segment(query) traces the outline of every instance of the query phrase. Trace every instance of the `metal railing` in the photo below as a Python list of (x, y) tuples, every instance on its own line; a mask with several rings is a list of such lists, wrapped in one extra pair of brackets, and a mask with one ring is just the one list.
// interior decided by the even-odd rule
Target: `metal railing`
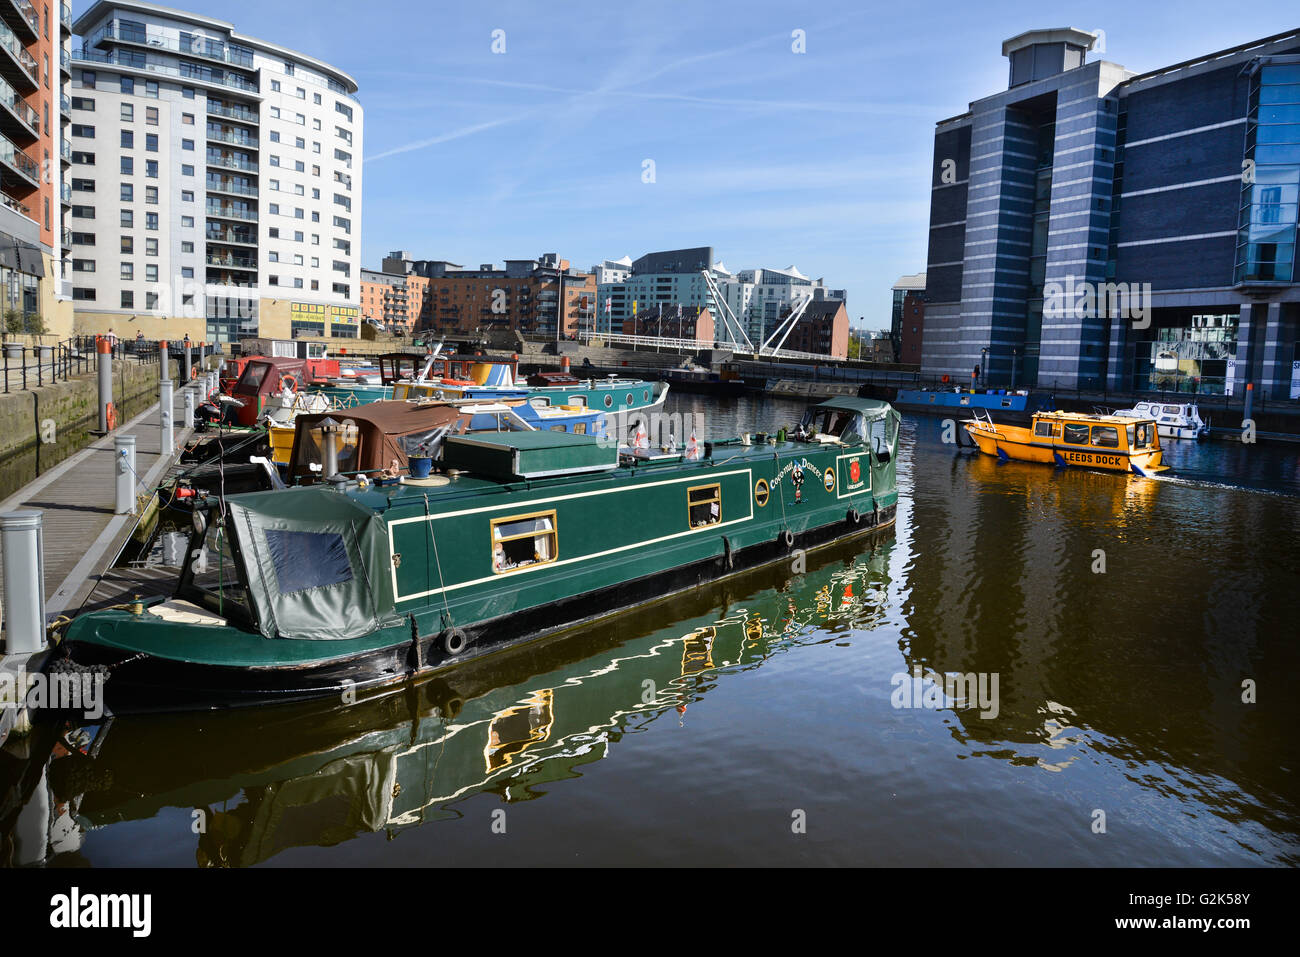
[(256, 236), (245, 233), (240, 233), (232, 229), (218, 229), (209, 225), (205, 231), (205, 237), (208, 241), (233, 243), (247, 245), (257, 245), (258, 242)]
[(227, 205), (208, 202), (206, 209), (207, 215), (253, 222), (257, 222), (258, 216), (256, 210), (241, 210), (232, 205)]
[(225, 256), (207, 255), (206, 262), (208, 265), (249, 270), (257, 270), (257, 260), (252, 258), (245, 258)]
[(39, 86), (39, 72), (35, 59), (27, 52), (22, 43), (9, 25), (0, 19), (0, 43), (15, 59), (35, 83)]
[(206, 190), (211, 191), (222, 192), (232, 194), (256, 197), (258, 194), (258, 190), (256, 186), (235, 184), (209, 179), (206, 182)]
[(206, 165), (224, 168), (256, 173), (258, 170), (258, 164), (238, 159), (223, 157), (218, 154), (214, 154), (210, 152), (207, 154)]
[(9, 341), (1, 345), (4, 392), (22, 391), (66, 380), (93, 371), (95, 360), (93, 339), (88, 350), (78, 345), (78, 339), (68, 339), (50, 345), (28, 346), (21, 343)]
[(39, 37), (40, 33), (39, 16), (33, 4), (28, 0), (11, 0), (13, 5), (27, 22), (35, 34)]
[(34, 182), (39, 183), (40, 179), (40, 167), (35, 161), (16, 146), (6, 137), (0, 135), (0, 160), (27, 176)]
[(37, 133), (39, 133), (40, 115), (36, 110), (24, 102), (17, 92), (8, 82), (0, 77), (0, 102), (6, 106)]
[(62, 26), (67, 27), (70, 31), (72, 23), (72, 12), (70, 4), (64, 3), (60, 3), (60, 22)]
[(257, 138), (233, 132), (222, 131), (209, 126), (206, 131), (206, 138), (210, 141), (222, 142), (248, 149), (256, 149), (258, 145)]
[(103, 53), (84, 47), (72, 53), (74, 60), (131, 68), (169, 77), (183, 79), (252, 92), (256, 92), (256, 85), (250, 81), (233, 74), (216, 75), (204, 68), (186, 64), (182, 67), (175, 67), (152, 61), (140, 54), (132, 55), (127, 51), (116, 51), (112, 53)]
[(97, 46), (106, 39), (148, 47), (184, 55), (200, 57), (251, 70), (254, 65), (252, 52), (228, 46), (222, 42), (197, 37), (187, 43), (162, 34), (131, 27), (124, 28), (119, 21), (114, 20), (88, 39), (89, 46)]
[(207, 106), (208, 115), (216, 115), (239, 121), (255, 124), (259, 122), (258, 113), (248, 110), (214, 105), (213, 101), (209, 100)]

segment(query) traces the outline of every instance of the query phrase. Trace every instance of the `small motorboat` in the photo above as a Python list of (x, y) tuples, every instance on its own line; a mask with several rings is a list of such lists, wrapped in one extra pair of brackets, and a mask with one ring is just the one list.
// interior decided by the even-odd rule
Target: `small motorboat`
[(1200, 440), (1207, 438), (1210, 432), (1209, 420), (1201, 417), (1198, 404), (1194, 402), (1188, 403), (1171, 404), (1155, 401), (1145, 401), (1136, 403), (1133, 408), (1116, 411), (1115, 415), (1141, 419), (1155, 419), (1160, 436), (1170, 438)]
[(1128, 472), (1149, 477), (1168, 468), (1162, 464), (1163, 454), (1155, 421), (1128, 416), (1053, 411), (1034, 414), (1030, 428), (994, 423), (988, 416), (964, 422), (964, 427), (980, 451), (1004, 461), (1010, 460)]

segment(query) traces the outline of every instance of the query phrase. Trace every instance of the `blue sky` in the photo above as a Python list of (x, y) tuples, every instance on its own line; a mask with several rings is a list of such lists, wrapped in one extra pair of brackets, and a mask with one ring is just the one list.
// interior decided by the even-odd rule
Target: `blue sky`
[[(322, 58), (355, 76), (365, 113), (362, 244), (364, 265), (374, 268), (391, 248), (470, 265), (555, 251), (583, 269), (602, 259), (705, 244), (730, 268), (790, 265), (848, 291), (849, 316), (871, 329), (887, 326), (891, 283), (925, 266), (930, 164), (934, 121), (965, 111), (970, 100), (1005, 88), (1007, 69), (1000, 41), (1029, 28), (1063, 26), (1106, 31), (1106, 58), (1140, 72), (1299, 26), (1300, 10), (1293, 2), (1031, 3), (767, 3), (761, 2), (629, 3), (267, 2), (190, 0), (176, 5), (231, 21), (239, 30)], [(793, 53), (791, 32), (805, 30), (806, 53)], [(492, 53), (493, 30), (505, 30), (505, 54)], [(646, 159), (654, 161), (655, 183), (641, 181)]]

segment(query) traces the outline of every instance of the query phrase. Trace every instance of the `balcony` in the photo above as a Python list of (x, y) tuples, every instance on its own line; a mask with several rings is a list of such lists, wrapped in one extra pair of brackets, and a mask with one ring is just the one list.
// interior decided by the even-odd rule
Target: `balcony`
[(242, 232), (232, 228), (222, 227), (208, 223), (204, 234), (208, 242), (216, 242), (257, 247), (258, 243), (256, 234), (251, 232)]
[(235, 195), (255, 197), (259, 194), (256, 186), (242, 184), (209, 178), (206, 182), (206, 189), (210, 192), (220, 192)]
[(257, 149), (257, 138), (240, 132), (215, 129), (209, 126), (206, 133), (207, 139), (211, 141), (221, 142), (249, 149)]
[(259, 120), (258, 114), (254, 111), (242, 108), (218, 105), (212, 100), (208, 100), (207, 107), (208, 114), (219, 116), (234, 120), (251, 124), (257, 124)]
[(256, 258), (246, 258), (208, 254), (205, 261), (209, 266), (213, 266), (250, 271), (256, 271), (258, 267)]
[(33, 186), (39, 186), (40, 178), (40, 165), (17, 147), (6, 137), (0, 136), (0, 161), (7, 165), (27, 178)]
[(35, 141), (39, 135), (40, 116), (37, 112), (23, 101), (9, 83), (0, 78), (0, 106), (4, 107), (0, 112), (0, 132), (21, 143), (28, 144)]
[(258, 218), (256, 210), (252, 210), (233, 204), (226, 204), (210, 201), (206, 205), (206, 212), (207, 216), (244, 221), (256, 222)]
[[(39, 88), (39, 71), (35, 60), (24, 48), (23, 44), (7, 21), (0, 20), (0, 47), (4, 47), (4, 53), (0, 53), (0, 74), (16, 88), (25, 94)], [(9, 0), (0, 0), (1, 4)]]
[(61, 49), (59, 55), (59, 61), (61, 72), (69, 77), (71, 76), (71, 58), (69, 52)]
[(73, 52), (72, 59), (83, 62), (109, 65), (212, 86), (217, 86), (257, 93), (255, 82), (235, 74), (221, 74), (204, 67), (183, 62), (181, 67), (170, 66), (148, 58), (143, 54), (120, 50), (109, 53), (102, 52), (86, 47)]
[(72, 153), (71, 145), (69, 140), (63, 137), (60, 148), (61, 158), (63, 162), (69, 164), (71, 163)]
[(31, 217), (31, 212), (30, 207), (19, 202), (12, 197), (4, 193), (0, 193), (0, 206), (4, 207), (29, 218)]
[(174, 38), (160, 33), (143, 30), (136, 26), (117, 20), (113, 20), (90, 38), (89, 45), (97, 47), (115, 43), (134, 45), (189, 56), (199, 57), (249, 70), (254, 68), (252, 51), (205, 38), (191, 37), (184, 39)]
[(206, 162), (208, 166), (254, 173), (258, 172), (258, 164), (237, 157), (208, 151)]
[(66, 94), (60, 94), (60, 111), (63, 117), (70, 119), (71, 117), (71, 98)]
[(73, 246), (72, 237), (72, 230), (68, 227), (63, 227), (61, 232), (63, 248), (69, 249)]
[(64, 3), (60, 3), (60, 22), (62, 30), (70, 34), (72, 25), (72, 14), (71, 5)]
[(40, 31), (39, 15), (30, 0), (0, 0), (0, 8), (3, 8), (3, 18), (14, 26), (24, 43), (34, 43), (39, 39)]
[(72, 201), (72, 192), (70, 184), (66, 183), (62, 183), (60, 186), (60, 193), (62, 205), (71, 205)]
[(221, 286), (223, 291), (234, 289), (251, 290), (258, 290), (258, 283), (254, 281), (248, 281), (250, 277), (243, 273), (239, 274), (214, 270), (208, 270), (206, 277), (206, 281), (209, 286)]

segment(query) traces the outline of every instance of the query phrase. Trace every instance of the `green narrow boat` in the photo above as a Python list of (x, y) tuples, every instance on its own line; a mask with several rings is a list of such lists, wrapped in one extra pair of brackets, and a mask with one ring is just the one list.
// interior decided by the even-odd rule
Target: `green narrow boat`
[(107, 702), (112, 711), (209, 708), (332, 694), (396, 682), (766, 563), (792, 560), (795, 552), (893, 523), (897, 500), (895, 468), (900, 416), (886, 402), (840, 397), (810, 408), (792, 438), (710, 442), (683, 453), (622, 449), (595, 437), (553, 432), (478, 433), (445, 438), (440, 473), (423, 480), (347, 481), (233, 496), (197, 513), (188, 555), (173, 597), (81, 615), (68, 626), (54, 668), (108, 667)]

